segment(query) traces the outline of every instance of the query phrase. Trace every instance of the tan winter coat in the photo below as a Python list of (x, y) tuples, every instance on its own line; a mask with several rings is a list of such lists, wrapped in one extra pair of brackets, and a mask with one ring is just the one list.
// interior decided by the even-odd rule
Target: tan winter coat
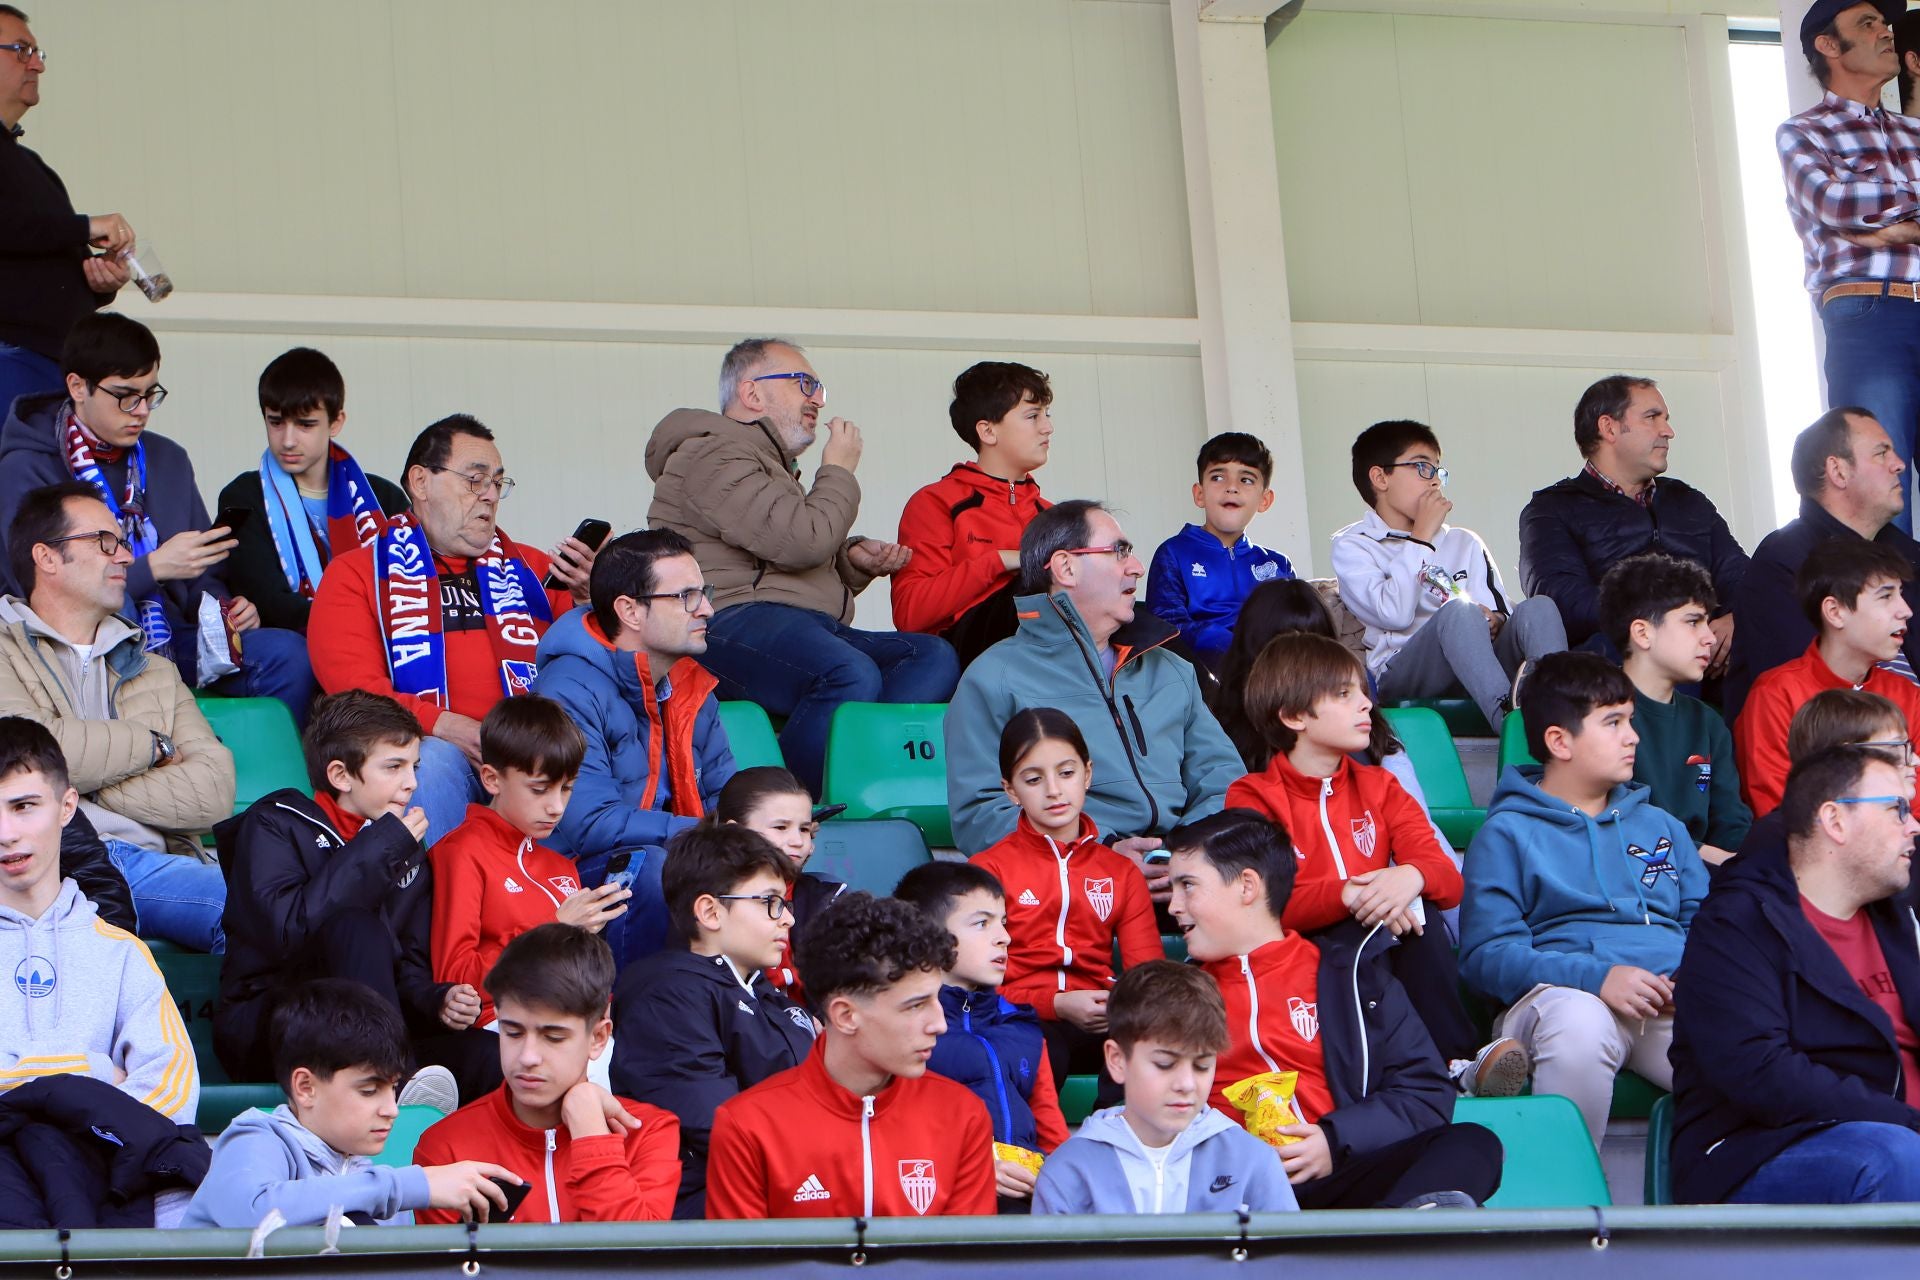
[(671, 412), (656, 427), (645, 451), (646, 469), (656, 484), (647, 523), (670, 528), (689, 538), (707, 582), (713, 587), (715, 610), (752, 602), (780, 603), (823, 612), (844, 624), (852, 621), (855, 597), (872, 579), (852, 566), (846, 555), (861, 496), (854, 473), (835, 465), (820, 465), (811, 490), (804, 488), (770, 427), (762, 423), (741, 423), (709, 411), (683, 408)]
[[(195, 834), (232, 815), (236, 789), (235, 765), (229, 749), (218, 740), (172, 662), (143, 652), (141, 632), (122, 618), (108, 618), (97, 635), (110, 648), (89, 658), (90, 678), (105, 680), (105, 694), (114, 719), (87, 718), (81, 711), (86, 695), (75, 687), (76, 653), (15, 597), (0, 598), (0, 715), (21, 715), (48, 726), (66, 757), (73, 787), (93, 806), (161, 833), (170, 851), (200, 856)], [(155, 729), (173, 739), (179, 757), (160, 769), (152, 767)]]

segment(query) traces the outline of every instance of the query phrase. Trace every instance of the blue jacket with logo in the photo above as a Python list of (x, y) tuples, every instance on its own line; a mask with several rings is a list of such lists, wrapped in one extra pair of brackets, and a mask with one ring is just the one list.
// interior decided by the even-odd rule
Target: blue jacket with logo
[(1294, 578), (1294, 569), (1285, 556), (1254, 544), (1244, 535), (1229, 549), (1203, 527), (1189, 524), (1155, 550), (1147, 582), (1146, 603), (1150, 611), (1179, 630), (1202, 660), (1216, 667), (1227, 650), (1241, 608), (1248, 594), (1260, 582)]
[(1044, 1040), (1037, 1015), (1031, 1006), (1014, 1004), (993, 991), (977, 991), (946, 984), (939, 993), (948, 1028), (937, 1040), (928, 1069), (966, 1086), (987, 1105), (995, 1140), (1035, 1151), (1043, 1150), (1030, 1100), (1035, 1082), (1043, 1067)]

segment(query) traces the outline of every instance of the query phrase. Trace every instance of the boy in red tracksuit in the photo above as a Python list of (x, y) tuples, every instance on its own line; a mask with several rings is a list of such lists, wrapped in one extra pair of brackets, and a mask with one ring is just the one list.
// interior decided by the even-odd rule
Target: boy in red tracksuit
[(1291, 836), (1297, 861), (1296, 879), (1282, 922), (1289, 930), (1312, 935), (1351, 919), (1368, 928), (1382, 925), (1399, 940), (1388, 960), (1467, 1094), (1509, 1096), (1527, 1081), (1527, 1056), (1517, 1041), (1503, 1039), (1483, 1047), (1458, 997), (1457, 967), (1440, 920), (1423, 906), (1458, 907), (1464, 890), (1460, 871), (1435, 838), (1430, 818), (1387, 769), (1354, 760), (1370, 743), (1372, 706), (1365, 671), (1346, 647), (1322, 635), (1295, 633), (1278, 637), (1263, 650), (1246, 682), (1245, 703), (1250, 720), (1275, 750), (1267, 769), (1230, 785), (1225, 803), (1263, 813)]
[[(506, 1084), (428, 1128), (415, 1147), (415, 1162), (429, 1166), (473, 1158), (508, 1168), (531, 1188), (512, 1219), (521, 1223), (665, 1220), (671, 1217), (681, 1176), (678, 1120), (668, 1111), (613, 1095), (587, 1078), (588, 1063), (606, 1050), (613, 1026), (608, 1015), (615, 968), (611, 951), (601, 938), (570, 925), (548, 922), (520, 936), (507, 946), (486, 978), (487, 991), (498, 1011), (501, 1064)], [(420, 1210), (414, 1217), (421, 1224), (459, 1222), (460, 1214), (446, 1210)]]
[(955, 942), (944, 928), (907, 903), (858, 892), (834, 899), (802, 938), (797, 958), (803, 979), (825, 1026), (808, 1059), (727, 1100), (716, 1111), (707, 1164), (707, 1216), (711, 1219), (990, 1215), (996, 1211), (993, 1130), (984, 1104), (964, 1085), (928, 1072), (927, 1063), (946, 1024), (939, 997), (944, 972), (956, 962)]
[(1293, 1121), (1258, 1136), (1292, 1139), (1276, 1151), (1302, 1209), (1465, 1206), (1482, 1203), (1499, 1187), (1504, 1152), (1497, 1136), (1479, 1125), (1451, 1123), (1456, 1092), (1406, 992), (1385, 967), (1362, 958), (1391, 944), (1384, 932), (1369, 935), (1351, 920), (1310, 940), (1283, 926), (1297, 861), (1284, 832), (1260, 814), (1236, 807), (1175, 829), (1166, 837), (1172, 888), (1171, 913), (1186, 939), (1190, 956), (1217, 982), (1224, 999), (1231, 1044), (1217, 1058), (1210, 1104), (1232, 1117), (1243, 1115), (1226, 1097), (1227, 1087), (1254, 1076), (1294, 1071)]
[(1049, 408), (1053, 396), (1046, 374), (1021, 364), (982, 361), (956, 377), (949, 417), (954, 430), (976, 453), (978, 461), (958, 464), (942, 479), (917, 491), (903, 508), (897, 541), (913, 551), (910, 561), (890, 578), (893, 621), (900, 629), (941, 635), (953, 645), (963, 668), (985, 648), (1015, 633), (1014, 597), (1021, 535), (1028, 523), (1047, 506), (1030, 474), (1047, 460), (1052, 429)]
[[(550, 834), (563, 815), (585, 752), (585, 739), (563, 708), (548, 698), (529, 696), (499, 701), (482, 722), (480, 780), (492, 799), (490, 807), (470, 805), (464, 822), (427, 851), (435, 879), (430, 951), (435, 981), (479, 985), (508, 942), (533, 927), (556, 920), (597, 933), (624, 912), (631, 890), (611, 881), (595, 889), (581, 891), (574, 862), (536, 842)], [(484, 997), (476, 1025), (485, 1027), (494, 1017), (493, 1004)]]
[(1801, 657), (1766, 672), (1755, 682), (1734, 724), (1736, 759), (1743, 792), (1756, 820), (1777, 809), (1783, 796), (1790, 763), (1787, 751), (1788, 731), (1795, 712), (1820, 691), (1849, 687), (1886, 697), (1900, 708), (1910, 726), (1920, 725), (1920, 686), (1878, 665), (1901, 655), (1912, 611), (1901, 590), (1914, 574), (1904, 555), (1878, 542), (1839, 537), (1814, 547), (1795, 577), (1801, 609), (1816, 628), (1816, 638)]

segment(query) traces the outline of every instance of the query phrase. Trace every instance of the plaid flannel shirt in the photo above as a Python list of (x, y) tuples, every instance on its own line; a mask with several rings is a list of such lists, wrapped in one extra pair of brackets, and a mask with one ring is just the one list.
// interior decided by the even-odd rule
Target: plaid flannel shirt
[(1867, 232), (1920, 217), (1920, 120), (1829, 94), (1817, 105), (1781, 124), (1776, 135), (1791, 218), (1802, 240), (1807, 266), (1806, 286), (1816, 297), (1832, 284), (1848, 278), (1920, 282), (1920, 244), (1871, 249), (1852, 244), (1840, 232)]

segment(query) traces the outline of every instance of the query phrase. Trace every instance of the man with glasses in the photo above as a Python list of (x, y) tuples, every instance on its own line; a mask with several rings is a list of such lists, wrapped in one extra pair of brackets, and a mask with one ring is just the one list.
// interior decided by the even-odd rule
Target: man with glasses
[(988, 648), (964, 673), (945, 720), (949, 800), (956, 842), (970, 856), (1012, 833), (1021, 812), (1004, 786), (998, 751), (1004, 726), (1023, 707), (1054, 707), (1070, 715), (1086, 738), (1093, 767), (1084, 807), (1107, 844), (1143, 866), (1158, 902), (1170, 893), (1165, 865), (1145, 865), (1144, 858), (1173, 827), (1220, 810), (1228, 785), (1246, 773), (1241, 758), (1203, 701), (1193, 666), (1165, 648), (1175, 629), (1135, 603), (1144, 567), (1114, 516), (1098, 502), (1073, 499), (1037, 515), (1022, 534), (1017, 634)]
[(232, 815), (236, 785), (233, 755), (218, 741), (172, 662), (149, 650), (140, 627), (123, 613), (136, 563), (116, 515), (85, 481), (67, 480), (26, 493), (7, 522), (7, 557), (11, 575), (25, 590), (0, 597), (0, 715), (22, 715), (46, 725), (60, 744), (83, 808), (131, 889), (140, 934), (200, 951), (223, 951), (225, 886), (220, 869), (202, 858), (197, 835)]
[(647, 522), (686, 536), (715, 595), (704, 665), (718, 677), (724, 698), (751, 700), (787, 720), (780, 737), (785, 763), (817, 796), (821, 786), (826, 745), (833, 712), (843, 702), (941, 702), (951, 694), (959, 671), (953, 648), (939, 637), (905, 632), (873, 632), (854, 629), (855, 597), (873, 581), (905, 567), (909, 549), (852, 533), (862, 492), (854, 475), (864, 447), (858, 427), (838, 417), (826, 421), (827, 438), (811, 488), (800, 481), (796, 459), (814, 440), (827, 394), (800, 347), (782, 340), (756, 337), (736, 344), (722, 361), (718, 414), (690, 408), (675, 410), (658, 424), (645, 450), (646, 469), (656, 484)]
[(0, 4), (0, 222), (5, 251), (0, 251), (0, 415), (22, 394), (57, 391), (62, 384), (58, 358), (66, 334), (76, 320), (107, 304), (130, 277), (128, 267), (118, 255), (134, 244), (134, 231), (120, 214), (83, 215), (76, 212), (61, 179), (38, 155), (21, 142), (23, 115), (40, 102), (40, 80), (47, 68), (47, 56), (30, 31), (26, 14), (12, 5)]
[[(9, 522), (24, 494), (35, 488), (76, 479), (89, 482), (111, 511), (134, 556), (127, 580), (128, 610), (144, 633), (147, 650), (168, 656), (190, 687), (205, 687), (223, 695), (279, 698), (302, 724), (314, 689), (304, 638), (294, 632), (262, 627), (256, 607), (244, 597), (231, 595), (221, 573), (235, 542), (229, 529), (211, 526), (189, 455), (180, 444), (151, 430), (151, 417), (168, 395), (159, 380), (161, 352), (148, 327), (112, 311), (87, 316), (73, 325), (61, 353), (65, 384), (60, 392), (20, 397), (0, 434), (0, 529)], [(5, 586), (16, 593), (25, 585), (15, 581)]]
[(1677, 1112), (1672, 1155), (1676, 1199), (1697, 1203), (1843, 1203), (1920, 1201), (1920, 963), (1912, 911), (1898, 900), (1910, 884), (1916, 835), (1910, 779), (1894, 755), (1874, 747), (1840, 744), (1795, 761), (1779, 814), (1785, 843), (1750, 844), (1722, 871), (1693, 921), (1675, 987), (1676, 1016), (1671, 1051)]
[(1735, 626), (1730, 604), (1748, 568), (1748, 558), (1707, 495), (1665, 474), (1673, 431), (1666, 402), (1653, 379), (1612, 374), (1585, 389), (1574, 412), (1574, 440), (1586, 463), (1578, 474), (1535, 492), (1521, 514), (1519, 568), (1522, 586), (1529, 597), (1545, 596), (1556, 602), (1570, 644), (1617, 659), (1602, 629), (1598, 600), (1599, 579), (1617, 561), (1652, 549), (1698, 563), (1709, 572), (1721, 607), (1709, 623), (1716, 642), (1707, 673), (1710, 679), (1727, 669)]
[(609, 924), (604, 935), (621, 963), (659, 949), (667, 937), (667, 905), (660, 888), (666, 841), (706, 816), (736, 769), (715, 699), (716, 680), (695, 660), (705, 652), (713, 602), (689, 542), (670, 529), (629, 532), (604, 544), (593, 561), (588, 605), (561, 616), (539, 644), (536, 692), (559, 703), (583, 732), (587, 746), (571, 801), (546, 843), (577, 860), (584, 885), (602, 882), (611, 853), (629, 851), (632, 894), (627, 914)]
[[(563, 541), (555, 558), (511, 539), (498, 526), (498, 506), (514, 490), (491, 431), (471, 415), (455, 414), (431, 424), (414, 440), (403, 469), (403, 485), (411, 505), (370, 544), (333, 557), (325, 570), (309, 618), (315, 676), (327, 693), (357, 688), (392, 696), (416, 716), (424, 731), (414, 802), (428, 815), (428, 846), (463, 821), (469, 804), (487, 800), (478, 776), (481, 719), (502, 698), (531, 693), (538, 645), (553, 621), (585, 598), (593, 554), (574, 538)], [(550, 569), (561, 586), (549, 590), (541, 584)]]

